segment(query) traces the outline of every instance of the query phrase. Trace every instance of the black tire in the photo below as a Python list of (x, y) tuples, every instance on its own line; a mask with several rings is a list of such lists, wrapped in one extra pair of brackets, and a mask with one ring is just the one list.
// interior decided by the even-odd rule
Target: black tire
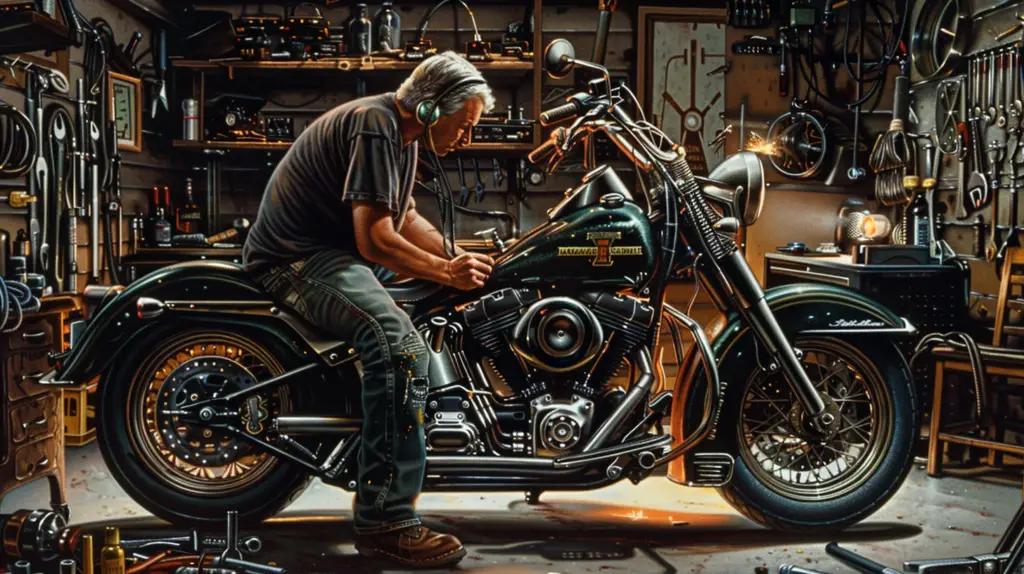
[[(154, 515), (169, 522), (195, 528), (223, 523), (228, 510), (237, 510), (241, 523), (254, 524), (274, 515), (294, 501), (308, 485), (312, 478), (302, 468), (277, 460), (258, 482), (244, 489), (220, 493), (216, 496), (202, 496), (183, 491), (153, 471), (135, 445), (129, 425), (129, 399), (133, 378), (170, 348), (196, 337), (239, 338), (239, 334), (197, 329), (184, 332), (161, 330), (147, 337), (132, 349), (121, 351), (130, 359), (118, 363), (101, 379), (97, 428), (101, 453), (115, 480), (134, 500)], [(250, 343), (260, 346), (273, 356), (273, 347), (248, 336)], [(274, 355), (279, 361), (283, 354)]]
[(825, 338), (795, 340), (795, 347), (802, 348), (815, 340), (847, 348), (849, 353), (861, 363), (877, 370), (874, 374), (881, 377), (885, 398), (891, 406), (891, 432), (879, 444), (885, 445), (871, 471), (858, 483), (824, 501), (801, 500), (780, 494), (779, 489), (770, 487), (751, 467), (742, 452), (744, 448), (740, 428), (740, 412), (743, 407), (748, 378), (735, 377), (745, 368), (750, 376), (749, 365), (733, 370), (733, 378), (727, 379), (731, 384), (728, 388), (718, 429), (720, 444), (730, 446), (736, 461), (732, 482), (718, 490), (727, 502), (746, 517), (770, 528), (785, 530), (840, 530), (865, 519), (884, 505), (903, 483), (913, 464), (913, 447), (919, 432), (920, 419), (913, 379), (902, 355), (891, 342), (883, 339), (840, 340)]

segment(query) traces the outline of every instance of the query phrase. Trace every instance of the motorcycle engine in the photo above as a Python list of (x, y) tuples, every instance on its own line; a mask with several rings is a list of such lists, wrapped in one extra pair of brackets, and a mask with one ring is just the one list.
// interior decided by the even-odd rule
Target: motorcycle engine
[(513, 394), (502, 398), (502, 404), (517, 403), (520, 410), (493, 408), (478, 396), (459, 396), (463, 408), (442, 409), (440, 402), (427, 425), (428, 443), (432, 451), (468, 454), (479, 451), (483, 429), (479, 430), (458, 414), (473, 409), (498, 422), (514, 452), (544, 456), (561, 456), (582, 447), (591, 432), (621, 397), (622, 389), (608, 390), (609, 382), (623, 364), (626, 356), (645, 340), (654, 318), (654, 308), (639, 299), (608, 292), (586, 292), (571, 298), (562, 294), (543, 295), (539, 289), (507, 288), (488, 295), (463, 307), (461, 318), (467, 332), (466, 342), (473, 357), (488, 361)]

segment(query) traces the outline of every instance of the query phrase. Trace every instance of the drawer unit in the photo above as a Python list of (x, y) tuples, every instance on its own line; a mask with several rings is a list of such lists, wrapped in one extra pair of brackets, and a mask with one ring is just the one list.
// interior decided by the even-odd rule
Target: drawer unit
[(39, 384), (39, 380), (50, 368), (47, 358), (49, 351), (46, 347), (38, 349), (12, 353), (6, 360), (4, 376), (9, 400), (14, 401), (45, 392), (52, 392), (56, 389)]
[(10, 431), (11, 441), (15, 446), (52, 435), (59, 430), (57, 426), (58, 420), (57, 412), (58, 404), (58, 395), (48, 393), (20, 401), (10, 409)]
[(64, 514), (66, 510), (64, 455), (65, 442), (62, 393), (60, 387), (39, 384), (41, 377), (50, 371), (49, 354), (64, 351), (65, 325), (70, 318), (80, 315), (84, 306), (80, 296), (59, 295), (42, 298), (38, 311), (25, 315), (16, 329), (0, 334), (0, 379), (4, 387), (0, 397), (0, 498), (12, 490), (32, 481), (44, 479), (49, 483), (50, 507)]
[(56, 464), (54, 452), (60, 447), (57, 443), (56, 437), (52, 437), (21, 446), (16, 448), (14, 454), (14, 478), (21, 483), (52, 470), (52, 466)]
[(43, 319), (38, 320), (27, 321), (15, 332), (8, 335), (8, 347), (12, 350), (48, 348), (54, 343), (54, 329), (53, 325), (50, 321)]

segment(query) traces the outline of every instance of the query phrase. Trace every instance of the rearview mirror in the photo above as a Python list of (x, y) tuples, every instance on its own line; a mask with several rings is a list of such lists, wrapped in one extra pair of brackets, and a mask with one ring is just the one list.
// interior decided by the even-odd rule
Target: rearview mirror
[(574, 66), (575, 54), (573, 46), (568, 40), (562, 39), (556, 39), (546, 47), (544, 57), (544, 64), (546, 72), (553, 78), (557, 79), (567, 76)]

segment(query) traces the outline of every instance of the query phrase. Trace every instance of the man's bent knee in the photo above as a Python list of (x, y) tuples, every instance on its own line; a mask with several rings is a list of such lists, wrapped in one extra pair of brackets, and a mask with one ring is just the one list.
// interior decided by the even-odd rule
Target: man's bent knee
[(400, 387), (403, 398), (402, 402), (414, 418), (422, 425), (423, 421), (423, 413), (429, 388), (428, 376), (429, 372), (429, 353), (421, 335), (415, 330), (406, 334), (399, 342), (393, 357), (395, 364), (396, 377), (400, 382)]

